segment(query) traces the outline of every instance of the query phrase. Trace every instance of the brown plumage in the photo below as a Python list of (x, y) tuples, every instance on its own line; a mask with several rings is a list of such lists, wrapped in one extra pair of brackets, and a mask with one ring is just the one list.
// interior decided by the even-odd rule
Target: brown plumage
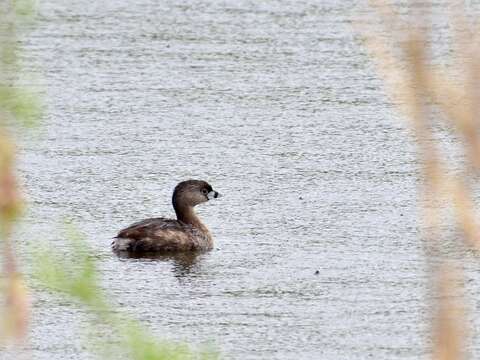
[(148, 219), (135, 223), (119, 232), (112, 244), (113, 251), (144, 252), (181, 252), (201, 250), (210, 250), (213, 246), (213, 239), (208, 229), (200, 220), (195, 213), (193, 208), (199, 204), (220, 196), (207, 182), (198, 180), (189, 180), (180, 183), (176, 186), (172, 198), (172, 203), (177, 216), (177, 220), (161, 218), (154, 218)]

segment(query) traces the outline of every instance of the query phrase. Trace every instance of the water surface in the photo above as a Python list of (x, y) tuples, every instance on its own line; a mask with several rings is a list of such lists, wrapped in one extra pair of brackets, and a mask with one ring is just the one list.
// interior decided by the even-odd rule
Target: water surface
[[(160, 337), (199, 345), (212, 343), (228, 359), (418, 359), (426, 356), (428, 335), (425, 263), (418, 235), (415, 204), (417, 175), (414, 148), (405, 125), (386, 100), (378, 78), (352, 27), (356, 7), (354, 1), (161, 1), (78, 1), (67, 4), (58, 0), (41, 1), (36, 29), (25, 41), (24, 61), (39, 87), (45, 88), (47, 112), (39, 133), (21, 137), (21, 173), (31, 206), (19, 239), (45, 239), (61, 251), (65, 246), (64, 234), (59, 230), (64, 217), (72, 218), (96, 252), (105, 289), (117, 305), (145, 323)], [(216, 250), (194, 258), (132, 259), (115, 257), (108, 247), (117, 230), (132, 222), (150, 216), (174, 216), (169, 199), (176, 183), (187, 178), (207, 179), (224, 197), (197, 208), (216, 238)], [(36, 295), (34, 323), (28, 346), (33, 359), (91, 359), (82, 339), (89, 317), (72, 305), (43, 293)]]

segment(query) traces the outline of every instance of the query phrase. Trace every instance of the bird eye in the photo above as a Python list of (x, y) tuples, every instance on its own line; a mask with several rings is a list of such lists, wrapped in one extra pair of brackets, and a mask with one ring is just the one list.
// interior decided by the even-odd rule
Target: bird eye
[(208, 195), (208, 190), (204, 188), (203, 190), (202, 188), (202, 193), (206, 195), (207, 193)]

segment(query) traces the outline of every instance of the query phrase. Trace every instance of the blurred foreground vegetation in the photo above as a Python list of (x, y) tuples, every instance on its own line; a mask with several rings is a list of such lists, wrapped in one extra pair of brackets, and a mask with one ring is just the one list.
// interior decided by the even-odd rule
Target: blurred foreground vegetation
[[(384, 21), (380, 30), (366, 28), (365, 42), (384, 79), (393, 101), (406, 114), (418, 145), (418, 152), (422, 167), (422, 196), (424, 229), (423, 236), (427, 260), (436, 257), (442, 242), (442, 214), (450, 209), (455, 213), (455, 226), (461, 235), (458, 239), (467, 248), (477, 252), (480, 248), (480, 232), (472, 183), (476, 181), (480, 172), (480, 123), (476, 119), (478, 111), (478, 75), (480, 71), (479, 41), (474, 29), (470, 28), (460, 13), (454, 15), (452, 29), (460, 29), (456, 37), (469, 45), (459, 49), (466, 54), (454, 70), (440, 67), (432, 64), (428, 25), (423, 22), (429, 14), (415, 14), (406, 21), (398, 16), (396, 9), (381, 2), (373, 2), (374, 13)], [(6, 131), (6, 126), (14, 121), (29, 125), (41, 115), (41, 107), (37, 98), (25, 89), (17, 85), (22, 70), (19, 60), (18, 39), (26, 25), (32, 25), (33, 2), (6, 0), (0, 3), (0, 117), (2, 124), (0, 131), (0, 223), (2, 278), (3, 314), (0, 318), (0, 337), (3, 342), (21, 342), (27, 333), (30, 316), (30, 298), (17, 262), (12, 229), (21, 212), (22, 202), (15, 175), (15, 147)], [(158, 342), (142, 325), (117, 312), (100, 285), (94, 257), (80, 235), (69, 230), (70, 250), (68, 255), (57, 253), (47, 245), (36, 250), (33, 276), (40, 286), (53, 294), (68, 299), (72, 305), (85, 307), (91, 315), (91, 334), (98, 328), (108, 329), (102, 337), (89, 339), (90, 346), (103, 358), (125, 358), (126, 354), (132, 359), (206, 359), (219, 358), (213, 351), (193, 351), (189, 346)], [(460, 359), (465, 357), (467, 327), (462, 312), (462, 301), (455, 284), (461, 282), (461, 266), (455, 265), (452, 271), (451, 261), (429, 262), (437, 301), (432, 329), (432, 358), (440, 360)], [(466, 162), (458, 166), (462, 169), (455, 177), (442, 155), (442, 144), (437, 142), (433, 133), (439, 117), (433, 115), (432, 106), (441, 113), (462, 143)], [(464, 82), (452, 81), (459, 72), (464, 75)], [(375, 34), (388, 34), (388, 40)]]
[(100, 340), (90, 339), (91, 343), (101, 357), (114, 359), (125, 358), (125, 353), (129, 354), (129, 358), (137, 360), (151, 360), (170, 359), (174, 360), (193, 359), (219, 359), (218, 354), (211, 350), (199, 351), (192, 351), (187, 345), (159, 342), (137, 322), (129, 319), (117, 312), (109, 302), (106, 295), (99, 285), (98, 273), (92, 251), (86, 246), (82, 236), (71, 228), (67, 237), (70, 241), (70, 250), (67, 254), (57, 253), (49, 247), (42, 248), (35, 253), (34, 274), (40, 285), (49, 290), (67, 298), (74, 300), (79, 304), (86, 307), (93, 316), (90, 317), (92, 332), (94, 328), (104, 327), (110, 333)]
[[(38, 120), (41, 114), (41, 107), (38, 97), (17, 84), (22, 72), (19, 56), (19, 36), (32, 24), (34, 11), (34, 2), (25, 0), (21, 1), (5, 0), (0, 3), (0, 197), (0, 227), (1, 263), (3, 267), (3, 274), (1, 278), (2, 314), (0, 318), (0, 355), (4, 346), (14, 341), (19, 345), (25, 341), (30, 317), (30, 297), (22, 275), (19, 269), (15, 252), (15, 242), (11, 235), (12, 229), (21, 212), (22, 204), (15, 173), (15, 147), (5, 128), (15, 123), (28, 126)], [(99, 285), (98, 273), (92, 252), (78, 233), (71, 228), (66, 238), (70, 239), (69, 254), (56, 253), (47, 243), (39, 247), (33, 255), (33, 279), (45, 290), (69, 300), (73, 306), (82, 306), (91, 313), (91, 335), (99, 328), (106, 329), (105, 336), (89, 337), (89, 345), (101, 358), (149, 360), (218, 359), (218, 354), (211, 350), (205, 351), (192, 351), (188, 345), (167, 343), (158, 341), (140, 324), (119, 313), (107, 299), (106, 295)]]
[[(464, 267), (460, 257), (478, 256), (480, 252), (480, 224), (478, 220), (478, 196), (476, 190), (480, 172), (480, 123), (478, 117), (480, 106), (478, 77), (480, 73), (480, 38), (477, 31), (478, 27), (467, 15), (466, 5), (460, 2), (452, 2), (449, 11), (449, 29), (452, 40), (449, 62), (436, 60), (434, 36), (431, 24), (433, 4), (427, 3), (417, 6), (412, 2), (408, 12), (402, 12), (398, 7), (383, 1), (370, 1), (374, 16), (364, 28), (365, 42), (381, 76), (385, 81), (385, 87), (393, 104), (402, 112), (410, 126), (417, 145), (421, 182), (419, 202), (421, 212), (422, 236), (434, 299), (432, 329), (432, 359), (448, 360), (468, 358), (469, 338), (471, 331), (466, 321), (467, 315), (465, 294)], [(461, 150), (461, 157), (452, 159), (448, 142), (458, 145)], [(435, 133), (441, 128), (449, 129), (443, 141)], [(455, 250), (460, 256), (452, 254), (451, 248)], [(451, 251), (445, 250), (447, 243)]]

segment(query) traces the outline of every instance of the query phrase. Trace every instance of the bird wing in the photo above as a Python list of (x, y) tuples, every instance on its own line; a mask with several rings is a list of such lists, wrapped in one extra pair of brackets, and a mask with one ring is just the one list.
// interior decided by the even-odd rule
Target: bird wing
[(118, 233), (117, 238), (132, 239), (128, 244), (129, 251), (141, 251), (145, 252), (152, 251), (170, 251), (189, 250), (196, 245), (192, 241), (192, 236), (194, 229), (189, 225), (181, 223), (176, 220), (160, 218), (153, 218), (140, 221), (122, 230)]
[(126, 238), (137, 239), (142, 237), (153, 230), (165, 227), (171, 226), (170, 222), (178, 222), (170, 219), (160, 218), (149, 218), (151, 219), (146, 219), (135, 223), (121, 230), (116, 237), (119, 238)]

